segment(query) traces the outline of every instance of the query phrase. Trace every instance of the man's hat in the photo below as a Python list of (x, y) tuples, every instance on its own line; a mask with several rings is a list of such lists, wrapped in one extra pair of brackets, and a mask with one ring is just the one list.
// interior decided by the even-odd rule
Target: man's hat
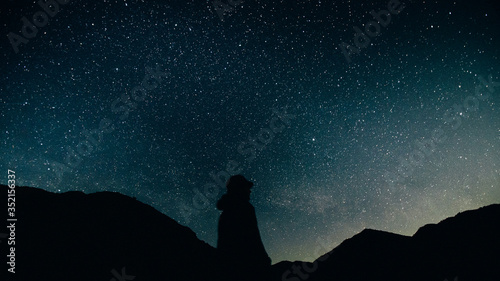
[(252, 188), (253, 184), (253, 183), (249, 181), (242, 175), (234, 175), (229, 178), (226, 183), (226, 187), (228, 191), (243, 188), (248, 188), (248, 189)]

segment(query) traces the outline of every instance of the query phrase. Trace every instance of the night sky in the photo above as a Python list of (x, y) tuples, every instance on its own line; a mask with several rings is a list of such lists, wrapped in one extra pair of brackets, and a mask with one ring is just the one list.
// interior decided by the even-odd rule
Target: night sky
[(0, 151), (1, 184), (7, 184), (7, 169), (16, 170), (17, 185), (34, 186), (54, 192), (77, 190), (86, 192), (115, 191), (137, 198), (192, 229), (199, 238), (216, 247), (218, 212), (214, 205), (224, 191), (213, 178), (223, 181), (227, 173), (241, 173), (255, 183), (251, 201), (256, 209), (262, 240), (274, 263), (284, 260), (313, 260), (366, 227), (412, 236), (421, 225), (437, 222), (456, 213), (500, 202), (500, 11), (493, 1), (402, 1), (389, 19), (383, 14), (380, 25), (369, 24), (368, 35), (358, 35), (380, 10), (387, 10), (389, 1), (231, 1), (223, 0), (218, 13), (211, 1), (89, 1), (73, 0), (45, 18), (39, 12), (37, 34), (27, 27), (22, 34), (23, 16), (33, 23), (33, 14), (44, 10), (34, 1), (4, 1), (1, 8)]

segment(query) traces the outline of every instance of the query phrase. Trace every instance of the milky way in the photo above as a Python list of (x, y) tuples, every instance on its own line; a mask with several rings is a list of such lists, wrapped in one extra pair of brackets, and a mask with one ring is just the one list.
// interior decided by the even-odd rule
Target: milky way
[(421, 225), (437, 222), (458, 212), (500, 202), (500, 76), (499, 72), (500, 12), (493, 1), (287, 1), (268, 3), (264, 1), (197, 1), (90, 1), (76, 1), (43, 7), (32, 1), (3, 2), (0, 15), (2, 23), (0, 97), (2, 139), (0, 145), (1, 183), (7, 184), (7, 169), (15, 170), (18, 184), (42, 188), (54, 192), (80, 190), (85, 192), (116, 191), (139, 199), (194, 230), (198, 237), (215, 247), (219, 212), (214, 205), (224, 191), (223, 184), (229, 174), (241, 173), (255, 183), (251, 201), (256, 208), (262, 239), (273, 261), (314, 259), (365, 228), (374, 228), (411, 236)]

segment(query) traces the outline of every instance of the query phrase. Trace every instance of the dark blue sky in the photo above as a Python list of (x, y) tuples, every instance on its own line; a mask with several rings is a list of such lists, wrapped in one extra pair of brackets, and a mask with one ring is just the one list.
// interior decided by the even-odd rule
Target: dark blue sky
[[(27, 28), (22, 34), (23, 16), (33, 24), (33, 15), (44, 9), (32, 1), (13, 1), (2, 4), (0, 18), (2, 22), (0, 96), (1, 155), (2, 184), (7, 182), (7, 169), (15, 170), (19, 185), (28, 185), (56, 192), (79, 190), (86, 192), (115, 191), (134, 196), (194, 230), (199, 238), (215, 246), (218, 214), (214, 204), (223, 192), (211, 175), (227, 176), (224, 171), (240, 172), (256, 184), (251, 197), (257, 212), (262, 239), (274, 263), (283, 260), (312, 260), (366, 227), (410, 235), (426, 223), (436, 222), (457, 212), (500, 202), (500, 100), (499, 73), (500, 13), (493, 1), (403, 1), (398, 5), (393, 1), (274, 1), (246, 1), (219, 16), (211, 1), (99, 1), (91, 2), (75, 0), (51, 10), (52, 16), (38, 16), (37, 34)], [(372, 37), (359, 34), (374, 18), (370, 13), (388, 9), (388, 3), (402, 12), (380, 17), (383, 25), (370, 24)], [(8, 38), (17, 38), (12, 45)]]

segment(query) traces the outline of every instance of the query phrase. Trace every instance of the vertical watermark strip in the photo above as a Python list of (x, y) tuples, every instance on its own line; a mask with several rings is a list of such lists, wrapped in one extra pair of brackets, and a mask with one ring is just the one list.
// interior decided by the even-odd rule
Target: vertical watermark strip
[(7, 210), (8, 215), (7, 220), (7, 228), (9, 231), (7, 244), (10, 246), (7, 257), (8, 262), (6, 263), (9, 265), (8, 270), (11, 273), (15, 274), (15, 262), (16, 258), (15, 251), (15, 228), (17, 220), (16, 216), (15, 201), (15, 171), (8, 169), (8, 185)]

